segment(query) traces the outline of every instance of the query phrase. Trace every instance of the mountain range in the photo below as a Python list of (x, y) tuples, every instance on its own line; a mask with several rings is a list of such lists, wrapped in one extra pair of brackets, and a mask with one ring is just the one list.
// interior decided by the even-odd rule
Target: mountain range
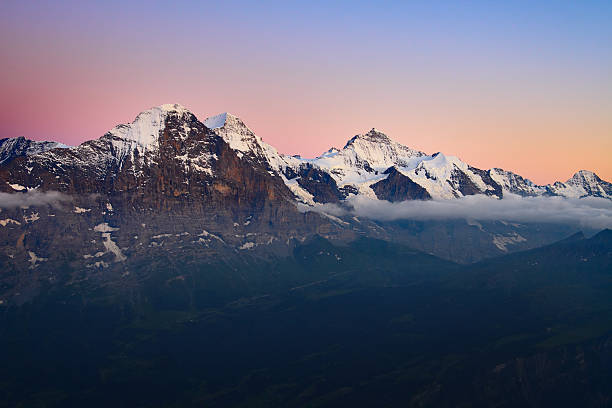
[[(22, 137), (0, 140), (0, 164), (6, 164), (18, 157), (25, 156), (28, 162), (51, 171), (54, 165), (95, 169), (98, 176), (104, 175), (107, 183), (120, 175), (116, 172), (108, 173), (108, 166), (135, 173), (144, 166), (163, 166), (172, 161), (182, 162), (187, 172), (214, 174), (215, 154), (194, 149), (194, 144), (215, 143), (207, 129), (221, 137), (241, 159), (263, 167), (281, 179), (295, 195), (294, 199), (308, 204), (340, 201), (351, 195), (396, 201), (419, 199), (447, 199), (479, 194), (501, 198), (509, 194), (524, 196), (603, 197), (612, 199), (612, 184), (602, 180), (592, 172), (583, 169), (566, 181), (540, 186), (514, 173), (498, 168), (483, 170), (474, 167), (453, 156), (446, 156), (440, 152), (429, 155), (402, 145), (375, 129), (351, 138), (341, 150), (332, 148), (314, 160), (282, 154), (255, 134), (237, 117), (227, 113), (211, 117), (201, 122), (185, 107), (176, 104), (159, 106), (143, 112), (130, 124), (119, 125), (97, 140), (70, 147), (58, 142), (35, 142)], [(41, 180), (27, 179), (23, 181), (29, 186), (21, 186), (18, 174), (4, 181), (18, 191), (23, 188), (51, 188)], [(168, 143), (173, 144), (173, 150), (168, 150)], [(3, 191), (12, 191), (4, 186)]]
[[(496, 201), (517, 197), (612, 198), (612, 184), (583, 169), (566, 181), (540, 186), (516, 174), (496, 168), (484, 171), (443, 153), (429, 154), (403, 146), (376, 129), (350, 138), (342, 149), (333, 148), (313, 160), (282, 154), (251, 131), (238, 117), (225, 113), (201, 121), (185, 107), (173, 104), (155, 107), (139, 114), (132, 123), (119, 125), (99, 138), (71, 147), (55, 142), (36, 142), (21, 138), (0, 139), (0, 262), (13, 272), (3, 278), (6, 299), (19, 292), (22, 302), (40, 291), (40, 282), (52, 279), (58, 267), (75, 268), (81, 278), (100, 275), (100, 271), (111, 270), (119, 276), (129, 272), (131, 266), (160, 254), (196, 261), (235, 257), (265, 257), (287, 253), (298, 243), (315, 236), (346, 243), (363, 236), (401, 243), (448, 260), (466, 263), (514, 251), (542, 246), (578, 231), (576, 226), (469, 219), (383, 221), (326, 210), (327, 206), (349, 210), (355, 198), (373, 202), (450, 201), (473, 195)], [(38, 279), (24, 278), (20, 270), (35, 274)]]
[(251, 131), (238, 117), (224, 113), (202, 121), (181, 105), (163, 105), (140, 113), (132, 123), (117, 126), (99, 138), (74, 146), (16, 138), (0, 141), (0, 408), (20, 406), (71, 407), (141, 406), (146, 407), (344, 406), (487, 407), (610, 406), (612, 373), (612, 231), (609, 227), (612, 204), (612, 185), (590, 171), (579, 171), (569, 181), (540, 186), (516, 174), (496, 168), (484, 171), (443, 153), (428, 154), (403, 146), (376, 129), (351, 138), (341, 150), (333, 148), (313, 160), (280, 153)]

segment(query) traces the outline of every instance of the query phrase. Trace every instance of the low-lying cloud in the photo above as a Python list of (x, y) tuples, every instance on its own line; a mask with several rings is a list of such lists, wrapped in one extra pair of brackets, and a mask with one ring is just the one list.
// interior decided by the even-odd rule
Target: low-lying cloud
[(7, 208), (5, 209), (24, 207), (47, 205), (50, 205), (56, 207), (71, 200), (69, 196), (56, 191), (50, 191), (44, 192), (36, 190), (29, 190), (24, 193), (8, 193), (0, 192), (0, 208)]
[(406, 201), (393, 203), (386, 201), (354, 196), (347, 200), (347, 205), (342, 207), (332, 204), (321, 204), (309, 209), (337, 216), (350, 215), (384, 221), (388, 221), (404, 219), (413, 220), (444, 220), (461, 219), (487, 221), (500, 220), (511, 222), (526, 222), (551, 223), (575, 225), (585, 228), (599, 229), (612, 228), (612, 200), (591, 197), (579, 199), (556, 197), (507, 197), (501, 200), (482, 196), (471, 196), (450, 200), (416, 201)]

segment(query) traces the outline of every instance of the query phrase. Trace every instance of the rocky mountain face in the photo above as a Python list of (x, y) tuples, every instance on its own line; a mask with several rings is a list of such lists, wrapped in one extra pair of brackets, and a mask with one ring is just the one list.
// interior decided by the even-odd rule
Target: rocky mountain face
[(0, 140), (0, 260), (7, 272), (2, 283), (16, 293), (37, 292), (34, 282), (52, 281), (61, 267), (79, 271), (71, 280), (130, 275), (134, 265), (154, 258), (194, 260), (275, 255), (286, 253), (292, 245), (316, 234), (345, 243), (360, 235), (403, 242), (417, 249), (460, 262), (469, 262), (510, 251), (542, 245), (572, 231), (562, 227), (532, 229), (500, 222), (476, 223), (470, 221), (385, 223), (348, 216), (336, 216), (318, 208), (322, 203), (348, 207), (353, 197), (394, 202), (410, 200), (449, 200), (471, 195), (482, 195), (494, 200), (511, 195), (530, 196), (597, 197), (612, 198), (612, 185), (590, 172), (582, 171), (566, 182), (541, 187), (515, 174), (500, 169), (480, 170), (444, 153), (427, 154), (401, 145), (376, 129), (350, 139), (342, 149), (331, 149), (313, 160), (281, 154), (249, 129), (238, 117), (225, 113), (200, 121), (181, 105), (163, 105), (140, 113), (132, 123), (117, 126), (101, 137), (71, 148), (55, 142), (36, 142), (20, 138)]
[[(591, 172), (582, 169), (567, 181), (540, 186), (514, 173), (497, 168), (486, 170), (476, 168), (453, 156), (447, 156), (439, 152), (431, 155), (403, 146), (376, 129), (351, 138), (341, 150), (333, 148), (315, 159), (284, 155), (255, 135), (238, 117), (224, 113), (199, 122), (192, 113), (179, 105), (165, 105), (141, 113), (132, 124), (118, 126), (99, 139), (71, 148), (56, 142), (36, 142), (21, 138), (0, 140), (0, 163), (7, 164), (17, 158), (35, 156), (18, 163), (44, 163), (50, 170), (59, 171), (53, 166), (69, 160), (70, 164), (94, 173), (98, 179), (113, 180), (120, 177), (112, 165), (132, 170), (132, 183), (149, 184), (147, 170), (151, 165), (167, 167), (178, 164), (188, 170), (188, 174), (206, 172), (216, 176), (214, 165), (219, 159), (212, 153), (192, 147), (195, 132), (203, 132), (205, 128), (228, 144), (238, 158), (256, 168), (262, 168), (283, 180), (296, 200), (308, 204), (341, 201), (354, 195), (397, 201), (432, 199), (448, 199), (480, 194), (500, 198), (510, 194), (525, 196), (558, 196), (579, 198), (589, 196), (612, 198), (612, 185)], [(395, 185), (399, 190), (391, 196), (382, 193), (385, 197), (380, 196), (375, 192), (388, 185)], [(13, 175), (5, 179), (6, 183), (19, 185), (19, 177)], [(32, 179), (25, 188), (37, 187)], [(0, 190), (13, 191), (4, 184)], [(171, 128), (165, 131), (165, 120)], [(55, 187), (46, 182), (43, 187)], [(158, 153), (163, 162), (156, 161)], [(164, 133), (159, 140), (158, 132)], [(186, 155), (184, 149), (191, 149)]]
[[(420, 199), (448, 199), (480, 194), (500, 198), (508, 195), (531, 196), (557, 196), (577, 198), (590, 196), (612, 198), (611, 190), (612, 184), (602, 180), (592, 172), (581, 170), (568, 181), (540, 186), (514, 173), (497, 168), (486, 170), (476, 168), (453, 156), (446, 156), (440, 152), (430, 155), (399, 144), (380, 131), (373, 129), (364, 134), (352, 137), (341, 150), (333, 148), (316, 158), (312, 159), (284, 155), (258, 137), (239, 119), (225, 113), (208, 119), (204, 122), (229, 143), (232, 148), (252, 161), (264, 165), (271, 171), (281, 176), (298, 200), (306, 204), (333, 202), (339, 202), (353, 195), (397, 201)], [(374, 191), (391, 184), (399, 186), (399, 192), (381, 197)], [(385, 180), (378, 188), (372, 186)], [(424, 191), (415, 195), (414, 190)]]
[(21, 136), (22, 137), (0, 139), (0, 164), (10, 160), (16, 157), (33, 155), (57, 148), (65, 148), (69, 147), (59, 142), (41, 141), (35, 141), (29, 140)]
[(29, 155), (17, 155), (6, 160), (0, 168), (0, 190), (6, 200), (0, 213), (0, 231), (2, 242), (0, 260), (5, 268), (3, 283), (17, 292), (36, 291), (32, 283), (55, 279), (59, 268), (81, 271), (70, 279), (77, 280), (99, 272), (122, 274), (130, 273), (132, 264), (158, 258), (159, 254), (197, 260), (217, 256), (240, 256), (240, 252), (265, 246), (273, 252), (309, 235), (345, 233), (319, 214), (298, 211), (291, 192), (280, 178), (261, 165), (244, 159), (221, 137), (198, 121), (194, 115), (178, 105), (165, 105), (142, 113), (130, 125), (119, 125), (100, 138), (72, 148), (56, 148)]
[(379, 181), (371, 185), (371, 187), (378, 199), (386, 200), (391, 202), (400, 201), (404, 201), (408, 199), (415, 200), (424, 200), (431, 199), (431, 196), (427, 190), (416, 183), (402, 173), (394, 166), (386, 170), (383, 174), (388, 174), (387, 178)]

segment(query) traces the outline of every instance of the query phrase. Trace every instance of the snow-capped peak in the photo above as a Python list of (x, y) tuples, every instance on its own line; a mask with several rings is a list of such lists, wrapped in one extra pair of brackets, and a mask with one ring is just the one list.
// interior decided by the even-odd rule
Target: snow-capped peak
[(35, 141), (27, 139), (22, 136), (18, 136), (20, 137), (0, 139), (0, 164), (11, 160), (15, 157), (22, 156), (29, 156), (39, 154), (53, 149), (62, 148), (68, 148), (70, 147), (62, 143), (51, 141)]
[[(174, 112), (180, 114), (191, 113), (188, 109), (183, 106), (179, 104), (163, 104), (158, 107), (156, 107), (165, 112)], [(151, 108), (154, 109), (156, 108)]]
[(600, 178), (593, 172), (586, 170), (581, 170), (573, 175), (574, 176), (565, 183), (568, 185), (583, 189), (586, 195), (589, 195), (605, 197), (612, 197), (612, 184), (605, 181)]
[(225, 140), (233, 150), (237, 151), (239, 157), (246, 156), (256, 160), (266, 162), (270, 168), (277, 171), (287, 166), (287, 161), (296, 161), (297, 159), (279, 154), (277, 150), (272, 146), (266, 143), (250, 129), (246, 125), (240, 118), (226, 112), (221, 114), (207, 118), (204, 122), (205, 126), (211, 129)]
[(586, 182), (587, 183), (595, 183), (598, 181), (600, 181), (598, 176), (593, 172), (586, 170), (580, 170), (574, 174), (567, 182), (568, 183), (578, 183), (582, 184)]
[(205, 126), (210, 129), (229, 128), (235, 128), (233, 129), (241, 128), (248, 129), (245, 123), (238, 117), (228, 112), (222, 113), (208, 118), (203, 122)]
[(370, 167), (379, 171), (383, 171), (391, 166), (405, 167), (417, 157), (425, 156), (425, 153), (414, 150), (392, 140), (385, 134), (373, 128), (369, 132), (355, 136), (348, 141), (340, 154), (346, 158), (347, 164), (353, 165)]
[(545, 187), (554, 194), (569, 197), (574, 197), (578, 198), (582, 197), (591, 196), (608, 198), (612, 198), (612, 184), (601, 179), (593, 172), (585, 170), (580, 170), (574, 174), (571, 178), (564, 183), (560, 182), (556, 182)]
[(340, 150), (334, 147), (332, 147), (327, 151), (320, 155), (318, 158), (333, 157), (337, 155), (340, 151)]
[(178, 104), (164, 104), (142, 112), (136, 116), (135, 120), (129, 124), (122, 124), (117, 126), (108, 132), (109, 135), (134, 142), (146, 150), (158, 147), (159, 136), (165, 125), (166, 118), (170, 115), (176, 115), (183, 116), (187, 114), (191, 115), (190, 111), (184, 107)]
[(345, 148), (351, 145), (360, 141), (364, 141), (372, 143), (385, 143), (389, 144), (394, 143), (387, 135), (373, 127), (370, 131), (364, 134), (360, 134), (353, 137), (346, 143)]
[(223, 129), (227, 132), (228, 131), (234, 131), (238, 129), (248, 130), (251, 134), (253, 133), (244, 123), (240, 118), (228, 112), (224, 112), (207, 118), (202, 122), (207, 128), (215, 130), (218, 129)]

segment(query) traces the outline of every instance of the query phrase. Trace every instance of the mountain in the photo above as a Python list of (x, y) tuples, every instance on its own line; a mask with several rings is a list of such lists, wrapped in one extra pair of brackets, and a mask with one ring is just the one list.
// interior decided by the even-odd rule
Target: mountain
[(0, 139), (0, 165), (16, 157), (34, 155), (58, 148), (68, 148), (68, 146), (58, 142), (42, 141), (35, 141), (29, 140), (23, 137), (18, 137), (14, 138), (8, 138)]
[(480, 170), (444, 153), (427, 154), (402, 145), (375, 129), (351, 138), (342, 149), (331, 149), (313, 160), (281, 154), (249, 129), (238, 117), (225, 113), (200, 121), (187, 108), (174, 104), (155, 107), (139, 114), (131, 124), (120, 124), (99, 138), (70, 148), (54, 142), (35, 142), (20, 138), (2, 140), (0, 172), (0, 262), (10, 273), (2, 277), (3, 298), (23, 303), (40, 293), (43, 283), (57, 278), (58, 269), (76, 270), (70, 279), (120, 279), (153, 259), (180, 258), (192, 263), (222, 259), (267, 257), (290, 253), (297, 244), (318, 235), (344, 244), (363, 236), (397, 242), (448, 260), (467, 263), (513, 251), (541, 246), (576, 232), (576, 227), (552, 224), (535, 225), (508, 223), (503, 220), (381, 221), (339, 213), (321, 204), (332, 204), (339, 208), (350, 208), (353, 197), (376, 201), (449, 200), (478, 194), (496, 201), (509, 195), (611, 198), (611, 184), (584, 170), (566, 182), (540, 187), (517, 175), (498, 169)]
[(561, 183), (557, 182), (550, 186), (549, 187), (553, 194), (569, 197), (585, 197), (590, 196), (597, 197), (612, 198), (612, 184), (601, 179), (593, 172), (585, 170), (581, 170), (565, 183)]
[[(558, 197), (544, 203), (596, 203), (605, 221), (611, 184), (584, 170), (566, 182), (540, 186), (504, 169), (481, 170), (443, 153), (427, 154), (402, 145), (375, 129), (350, 139), (341, 150), (333, 148), (313, 160), (281, 154), (228, 112), (202, 121), (181, 105), (162, 105), (140, 113), (132, 123), (119, 125), (100, 137), (73, 147), (18, 138), (3, 140), (0, 184), (0, 408), (18, 406), (483, 406), (609, 406), (612, 356), (611, 230), (594, 231), (594, 227), (552, 220), (513, 221), (502, 215), (487, 218), (460, 209), (480, 203), (542, 203), (541, 197)], [(461, 214), (446, 219), (360, 216), (350, 210), (362, 202), (381, 206), (383, 213), (408, 204), (422, 213), (443, 206)], [(562, 205), (537, 213), (558, 212), (568, 219), (577, 215)]]
[[(315, 159), (308, 159), (280, 154), (275, 148), (267, 144), (250, 130), (239, 118), (227, 113), (208, 118), (204, 123), (225, 139), (234, 150), (263, 165), (282, 177), (297, 199), (305, 204), (339, 202), (352, 195), (356, 195), (393, 201), (402, 201), (414, 199), (448, 199), (479, 194), (500, 198), (510, 194), (525, 196), (557, 196), (578, 198), (592, 196), (612, 199), (612, 184), (602, 180), (594, 173), (582, 170), (565, 183), (557, 182), (551, 185), (540, 186), (514, 173), (497, 168), (484, 170), (473, 167), (454, 156), (445, 156), (442, 152), (428, 155), (395, 142), (382, 132), (373, 129), (366, 133), (352, 137), (341, 150), (333, 148)], [(388, 184), (398, 187), (393, 194), (375, 192)], [(378, 188), (372, 186), (382, 181)], [(424, 192), (414, 194), (415, 189)]]
[[(137, 264), (171, 254), (193, 260), (235, 255), (261, 246), (287, 251), (292, 241), (316, 234), (345, 234), (335, 224), (317, 214), (299, 211), (293, 203), (293, 196), (282, 180), (260, 165), (243, 160), (221, 137), (206, 127), (191, 113), (179, 105), (165, 105), (140, 113), (131, 124), (118, 126), (99, 138), (71, 148), (56, 148), (36, 154), (14, 157), (0, 166), (0, 190), (9, 193), (9, 205), (0, 212), (2, 244), (0, 259), (5, 269), (14, 273), (2, 277), (7, 293), (19, 293), (18, 302), (25, 301), (40, 291), (40, 283), (54, 278), (58, 269), (75, 268), (80, 279), (95, 276), (101, 271), (108, 270), (103, 279), (119, 277)], [(11, 207), (10, 200), (22, 200)], [(35, 279), (18, 271), (36, 275)]]
[[(189, 146), (206, 128), (224, 140), (239, 158), (266, 169), (282, 179), (298, 200), (307, 204), (341, 201), (353, 195), (396, 201), (416, 199), (448, 199), (479, 194), (500, 198), (508, 194), (527, 196), (556, 195), (566, 197), (583, 197), (590, 196), (612, 198), (612, 184), (601, 179), (594, 173), (584, 170), (579, 171), (568, 181), (539, 186), (520, 176), (498, 168), (484, 170), (473, 167), (454, 156), (446, 156), (441, 152), (430, 155), (399, 144), (380, 131), (373, 129), (366, 133), (352, 137), (341, 150), (333, 148), (315, 159), (309, 159), (281, 154), (255, 134), (238, 118), (226, 112), (199, 122), (195, 116), (184, 107), (174, 104), (157, 107), (139, 114), (133, 123), (116, 127), (99, 139), (71, 148), (56, 142), (35, 142), (21, 138), (0, 140), (0, 163), (7, 163), (22, 155), (28, 157), (23, 161), (53, 168), (53, 162), (85, 168), (109, 179), (108, 166), (127, 167), (140, 174), (147, 167), (162, 164), (152, 159), (163, 153), (165, 162), (181, 161), (190, 172), (211, 172), (215, 156)], [(387, 193), (375, 193), (389, 183), (401, 188), (391, 195)], [(3, 179), (10, 184), (18, 184), (18, 174), (7, 176)], [(25, 188), (39, 187), (48, 190), (54, 186), (47, 183), (39, 185), (32, 182)], [(3, 191), (12, 191), (3, 186)], [(415, 195), (414, 189), (422, 192)], [(175, 128), (166, 129), (169, 124)], [(381, 182), (377, 188), (372, 186)]]

